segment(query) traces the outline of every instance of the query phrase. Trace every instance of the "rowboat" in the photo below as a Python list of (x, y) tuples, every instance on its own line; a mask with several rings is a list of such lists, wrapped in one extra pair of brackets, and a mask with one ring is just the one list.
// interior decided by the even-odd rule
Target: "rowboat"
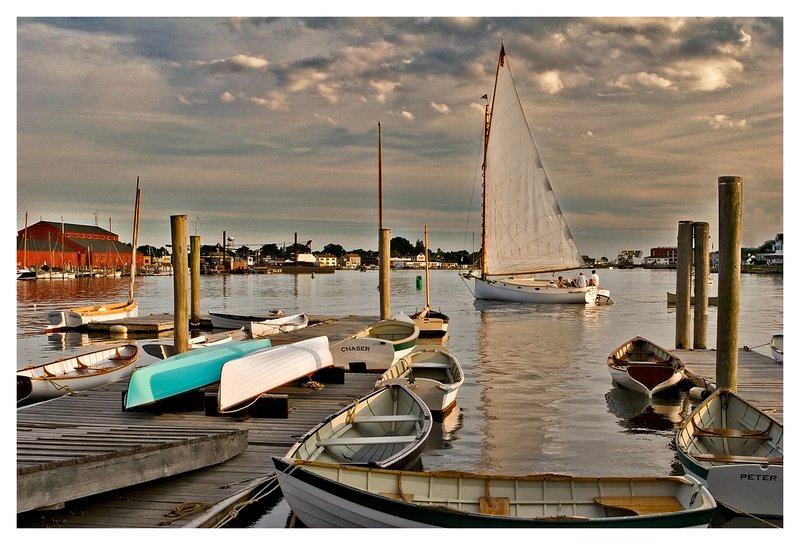
[(225, 363), (222, 368), (218, 393), (218, 411), (222, 412), (244, 408), (244, 404), (256, 399), (262, 394), (281, 386), (310, 375), (321, 369), (332, 366), (333, 361), (327, 336), (321, 336), (294, 343), (257, 351)]
[(783, 334), (777, 334), (772, 336), (770, 343), (771, 352), (773, 358), (776, 362), (783, 363)]
[(718, 503), (734, 511), (753, 515), (783, 517), (783, 425), (729, 389), (717, 389), (697, 406), (689, 416), (680, 426), (673, 441), (685, 473), (695, 477), (709, 489)]
[(398, 382), (406, 386), (419, 396), (433, 413), (447, 413), (454, 407), (459, 387), (464, 383), (463, 371), (457, 358), (448, 348), (441, 346), (417, 346), (414, 351), (402, 358), (380, 376), (375, 385), (376, 389), (393, 382)]
[(415, 347), (420, 334), (420, 327), (406, 315), (400, 314), (380, 321), (331, 346), (335, 366), (358, 372), (371, 371), (384, 372), (392, 365), (411, 352)]
[(93, 305), (72, 308), (65, 310), (54, 310), (47, 313), (48, 323), (47, 330), (74, 329), (82, 328), (93, 322), (99, 322), (114, 321), (129, 318), (134, 318), (138, 316), (138, 303), (128, 301), (122, 302)]
[(401, 384), (390, 384), (359, 399), (332, 415), (305, 434), (288, 451), (284, 458), (296, 460), (312, 460), (337, 464), (366, 465), (373, 467), (406, 469), (418, 466), (420, 457), (427, 443), (432, 426), (431, 412), (418, 396)]
[(130, 377), (124, 403), (125, 410), (150, 404), (200, 388), (207, 386), (220, 380), (222, 367), (226, 362), (269, 347), (272, 342), (268, 339), (260, 339), (225, 343), (196, 350), (188, 350), (136, 370)]
[[(188, 342), (188, 349), (202, 348), (239, 340), (240, 341), (248, 338), (243, 328), (235, 330), (206, 334), (190, 338)], [(174, 345), (164, 342), (148, 343), (143, 346), (143, 350), (150, 355), (160, 359), (164, 359), (176, 355)]]
[(287, 314), (281, 309), (276, 309), (263, 314), (248, 315), (242, 314), (235, 314), (216, 312), (208, 312), (213, 329), (237, 329), (242, 327), (249, 328), (251, 322), (267, 322), (281, 318), (285, 318)]
[(428, 252), (428, 234), (427, 225), (425, 225), (424, 234), (425, 268), (425, 305), (422, 310), (410, 315), (410, 318), (415, 321), (420, 329), (419, 338), (441, 338), (446, 336), (449, 323), (449, 316), (439, 311), (433, 310), (430, 306), (430, 281)]
[(684, 476), (645, 477), (574, 477), (555, 474), (515, 476), (466, 473), (455, 471), (408, 471), (346, 466), (329, 463), (272, 457), (282, 492), (292, 511), (305, 526), (316, 528), (383, 527), (406, 528), (418, 527), (559, 528), (651, 528), (708, 527), (717, 507), (713, 496), (695, 478)]
[(277, 318), (260, 321), (251, 321), (246, 327), (249, 331), (252, 338), (259, 338), (274, 335), (283, 332), (291, 331), (308, 327), (309, 319), (307, 314), (302, 313)]
[[(138, 358), (140, 353), (138, 345), (132, 343), (107, 348), (43, 364), (29, 366), (17, 371), (18, 405), (38, 402), (72, 393), (91, 389), (126, 378), (134, 372), (134, 363)], [(27, 390), (26, 377), (30, 384), (30, 392), (20, 398)]]
[[(667, 306), (677, 306), (677, 297), (676, 293), (672, 292), (667, 292)], [(714, 296), (708, 296), (708, 306), (718, 306), (718, 297)], [(691, 295), (690, 300), (690, 305), (695, 305), (695, 297)]]
[(684, 363), (659, 346), (641, 337), (637, 336), (621, 345), (611, 353), (607, 360), (608, 368), (614, 382), (624, 388), (651, 396), (676, 385), (683, 379)]

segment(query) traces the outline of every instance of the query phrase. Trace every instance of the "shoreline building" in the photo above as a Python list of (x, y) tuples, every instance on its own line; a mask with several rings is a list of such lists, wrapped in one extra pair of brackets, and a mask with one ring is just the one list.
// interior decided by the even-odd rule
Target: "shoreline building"
[[(96, 226), (44, 221), (40, 221), (17, 232), (17, 266), (42, 269), (47, 268), (66, 270), (130, 270), (132, 249), (131, 244), (120, 242), (117, 234)], [(137, 267), (145, 267), (145, 255), (137, 251), (136, 255)]]

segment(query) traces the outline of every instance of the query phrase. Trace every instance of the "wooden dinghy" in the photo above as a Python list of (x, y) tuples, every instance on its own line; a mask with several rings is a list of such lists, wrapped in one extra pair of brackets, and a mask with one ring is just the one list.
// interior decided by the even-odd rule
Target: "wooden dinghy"
[(260, 321), (250, 321), (246, 327), (252, 338), (260, 338), (277, 334), (283, 332), (293, 331), (307, 327), (309, 323), (309, 319), (307, 314), (301, 313), (299, 314), (289, 315), (277, 318)]
[(380, 376), (375, 385), (376, 389), (392, 382), (399, 382), (405, 385), (421, 398), (432, 412), (447, 414), (455, 405), (458, 391), (464, 380), (463, 370), (457, 358), (448, 348), (441, 346), (417, 346), (411, 353), (401, 359)]
[[(673, 307), (677, 305), (677, 297), (676, 293), (672, 292), (667, 292), (667, 305)], [(718, 297), (714, 296), (708, 296), (708, 306), (718, 306)], [(694, 306), (695, 302), (695, 297), (691, 295), (690, 301), (690, 305)]]
[[(134, 343), (102, 349), (44, 364), (29, 366), (17, 371), (18, 395), (18, 405), (39, 402), (75, 392), (91, 389), (126, 378), (134, 372), (134, 365), (140, 354), (139, 347)], [(26, 377), (30, 382), (30, 393), (20, 400), (20, 377)], [(27, 390), (23, 384), (22, 392)]]
[[(234, 330), (201, 335), (189, 339), (188, 344), (189, 349), (194, 349), (217, 345), (238, 340), (239, 341), (249, 338), (242, 328)], [(174, 345), (164, 342), (144, 344), (143, 349), (147, 354), (160, 359), (165, 359), (176, 354)]]
[(388, 527), (401, 528), (424, 527), (551, 528), (651, 528), (708, 527), (717, 507), (713, 495), (694, 478), (682, 476), (660, 477), (574, 477), (550, 474), (518, 476), (474, 474), (451, 471), (418, 472), (359, 467), (272, 457), (282, 492), (294, 514), (308, 527)]
[(358, 372), (384, 372), (392, 365), (411, 352), (415, 347), (420, 334), (420, 327), (406, 315), (401, 314), (385, 320), (380, 321), (333, 345), (332, 350), (335, 366)]
[(270, 348), (272, 343), (268, 338), (235, 342), (229, 342), (196, 350), (190, 350), (167, 358), (136, 370), (130, 377), (124, 403), (126, 410), (150, 404), (200, 388), (207, 386), (220, 380), (222, 367), (227, 362), (259, 350)]
[(208, 312), (213, 329), (237, 329), (243, 327), (248, 328), (251, 322), (264, 322), (286, 317), (285, 312), (281, 309), (276, 309), (264, 313), (249, 315), (251, 314), (239, 314), (216, 312)]
[(309, 431), (290, 448), (284, 457), (289, 459), (314, 460), (339, 464), (367, 465), (374, 467), (407, 469), (418, 466), (420, 457), (425, 448), (432, 426), (431, 412), (421, 399), (403, 385), (394, 383), (370, 393), (332, 415)]
[(779, 363), (783, 363), (783, 334), (777, 334), (772, 336), (770, 343), (770, 347), (773, 359)]
[(227, 362), (223, 365), (217, 397), (219, 412), (223, 412), (241, 409), (264, 393), (286, 384), (311, 375), (321, 369), (332, 366), (333, 361), (329, 346), (328, 336), (321, 336), (265, 350), (261, 350)]
[(138, 317), (138, 304), (132, 301), (127, 302), (111, 303), (71, 308), (67, 310), (48, 312), (47, 318), (50, 323), (47, 327), (48, 330), (79, 329), (93, 322), (113, 321)]
[(637, 336), (621, 345), (610, 354), (607, 361), (609, 372), (614, 382), (624, 388), (651, 396), (676, 385), (683, 379), (684, 363), (659, 346), (641, 337)]
[(699, 405), (681, 425), (675, 437), (674, 442), (679, 459), (686, 473), (696, 477), (709, 488), (718, 503), (736, 512), (762, 516), (783, 517), (783, 425), (729, 389), (717, 389)]

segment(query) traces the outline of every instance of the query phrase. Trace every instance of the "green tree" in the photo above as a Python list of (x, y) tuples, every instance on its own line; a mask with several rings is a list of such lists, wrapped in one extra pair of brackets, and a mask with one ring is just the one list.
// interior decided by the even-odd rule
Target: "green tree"
[(390, 253), (391, 257), (406, 257), (416, 255), (415, 246), (411, 244), (408, 240), (402, 237), (393, 237), (390, 242)]
[(337, 258), (341, 258), (343, 256), (347, 253), (345, 249), (340, 245), (331, 243), (326, 245), (323, 249), (323, 253), (324, 253), (336, 256)]

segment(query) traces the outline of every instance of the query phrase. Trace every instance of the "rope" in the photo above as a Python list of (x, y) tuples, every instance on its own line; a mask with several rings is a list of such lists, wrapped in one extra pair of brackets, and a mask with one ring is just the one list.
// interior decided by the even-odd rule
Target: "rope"
[(184, 502), (163, 516), (169, 517), (173, 520), (164, 521), (158, 524), (161, 526), (167, 526), (178, 520), (203, 512), (212, 506), (208, 504), (200, 502)]
[(303, 388), (308, 388), (316, 390), (320, 390), (325, 388), (325, 385), (321, 383), (311, 380), (309, 380), (309, 381), (303, 384), (302, 385)]

